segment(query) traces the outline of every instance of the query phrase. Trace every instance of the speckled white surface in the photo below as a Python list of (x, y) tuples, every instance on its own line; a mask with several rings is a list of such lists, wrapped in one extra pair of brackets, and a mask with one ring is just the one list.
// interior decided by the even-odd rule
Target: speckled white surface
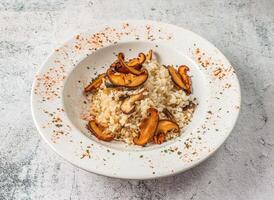
[[(269, 0), (257, 1), (232, 0), (218, 1), (177, 1), (173, 0), (159, 1), (154, 0), (148, 1), (125, 0), (117, 1), (112, 0), (96, 1), (77, 1), (52, 0), (42, 1), (34, 0), (26, 1), (16, 0), (10, 1), (0, 0), (0, 96), (0, 199), (137, 199), (189, 199), (232, 200), (237, 199), (248, 200), (272, 200), (274, 195), (274, 108), (273, 104), (274, 96), (274, 12), (274, 2)], [(30, 110), (30, 89), (35, 74), (41, 64), (53, 48), (57, 46), (73, 35), (103, 21), (111, 19), (146, 19), (157, 20), (175, 24), (191, 30), (206, 38), (218, 47), (232, 63), (236, 70), (241, 83), (243, 103), (241, 113), (237, 124), (232, 134), (220, 150), (212, 157), (197, 167), (177, 176), (157, 180), (143, 181), (128, 181), (103, 177), (86, 172), (75, 167), (65, 161), (58, 156), (42, 141), (33, 123)]]

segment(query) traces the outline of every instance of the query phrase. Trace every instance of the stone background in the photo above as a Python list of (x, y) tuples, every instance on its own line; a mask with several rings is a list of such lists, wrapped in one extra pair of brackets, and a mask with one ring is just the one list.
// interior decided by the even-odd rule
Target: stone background
[[(274, 0), (268, 0), (210, 0), (195, 0), (191, 1), (167, 0), (96, 0), (92, 1), (42, 0), (0, 0), (0, 182), (0, 199), (74, 199), (88, 200), (99, 199), (103, 200), (116, 199), (147, 199), (232, 200), (274, 200), (274, 85)], [(227, 57), (236, 69), (240, 80), (242, 91), (242, 110), (237, 124), (228, 140), (215, 155), (197, 167), (176, 176), (157, 180), (141, 181), (122, 180), (104, 177), (89, 173), (79, 169), (66, 162), (54, 153), (45, 143), (38, 134), (32, 119), (30, 109), (30, 92), (35, 73), (52, 49), (57, 46), (76, 33), (87, 29), (103, 21), (107, 21), (113, 19), (148, 19), (172, 23), (194, 31), (215, 44)]]

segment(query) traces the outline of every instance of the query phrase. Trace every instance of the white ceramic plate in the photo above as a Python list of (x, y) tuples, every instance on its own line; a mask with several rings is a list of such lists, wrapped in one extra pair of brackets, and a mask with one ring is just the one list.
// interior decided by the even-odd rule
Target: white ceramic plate
[[(187, 30), (173, 25), (150, 21), (126, 21), (124, 22), (116, 22), (98, 27), (74, 37), (52, 53), (37, 74), (33, 85), (31, 101), (33, 117), (36, 125), (43, 139), (61, 156), (73, 164), (81, 168), (95, 173), (112, 177), (135, 179), (146, 179), (167, 176), (184, 171), (196, 165), (207, 158), (216, 151), (229, 135), (236, 121), (240, 107), (240, 89), (238, 79), (232, 66), (220, 51), (209, 42), (197, 35)], [(96, 74), (105, 71), (115, 58), (114, 54), (121, 51), (125, 53), (127, 57), (134, 57), (140, 52), (145, 52), (152, 48), (157, 56), (158, 60), (161, 64), (188, 65), (192, 76), (194, 96), (198, 99), (199, 104), (194, 114), (192, 121), (183, 131), (180, 137), (160, 145), (151, 145), (145, 148), (134, 146), (130, 146), (117, 142), (106, 142), (100, 141), (90, 134), (85, 127), (86, 123), (80, 117), (84, 104), (83, 89)]]

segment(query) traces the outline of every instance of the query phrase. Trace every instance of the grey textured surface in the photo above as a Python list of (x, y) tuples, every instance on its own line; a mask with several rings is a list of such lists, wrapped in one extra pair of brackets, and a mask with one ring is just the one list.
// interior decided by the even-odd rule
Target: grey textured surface
[[(94, 1), (38, 0), (0, 0), (0, 142), (0, 199), (133, 199), (175, 199), (232, 200), (236, 199), (245, 200), (270, 200), (274, 198), (274, 87), (274, 2), (270, 0), (252, 1), (237, 0), (189, 1), (161, 0), (163, 1), (152, 0), (148, 1), (126, 0), (117, 1), (113, 0)], [(89, 173), (79, 169), (66, 162), (58, 156), (42, 141), (33, 123), (30, 110), (30, 94), (31, 86), (35, 73), (52, 49), (74, 34), (101, 22), (98, 20), (109, 20), (112, 19), (149, 19), (172, 23), (189, 29), (206, 38), (217, 46), (227, 57), (236, 69), (240, 80), (242, 91), (242, 110), (237, 124), (228, 140), (215, 155), (197, 167), (176, 176), (157, 180), (141, 181), (131, 181), (108, 178)]]

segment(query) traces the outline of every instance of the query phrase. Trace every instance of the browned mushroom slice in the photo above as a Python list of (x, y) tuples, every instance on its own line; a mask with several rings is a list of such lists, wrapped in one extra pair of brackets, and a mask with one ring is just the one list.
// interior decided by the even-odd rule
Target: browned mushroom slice
[(139, 137), (135, 137), (133, 140), (134, 144), (142, 146), (145, 146), (153, 137), (157, 129), (159, 119), (159, 115), (157, 110), (154, 108), (150, 108), (146, 111), (148, 112), (148, 117), (142, 120), (139, 129), (140, 127), (140, 133)]
[(174, 133), (178, 133), (180, 129), (178, 124), (174, 121), (169, 119), (161, 119), (163, 120), (159, 120), (158, 126), (157, 128), (156, 135), (158, 135), (160, 133), (164, 133), (166, 135), (168, 132), (173, 131)]
[[(119, 68), (122, 68), (122, 66), (118, 58), (117, 60), (113, 62), (110, 66), (112, 68), (119, 69), (122, 70)], [(123, 53), (119, 52), (121, 53), (118, 53), (117, 57), (124, 60), (124, 56), (125, 57)]]
[(131, 59), (127, 62), (125, 62), (124, 55), (123, 53), (119, 53), (117, 57), (118, 57), (118, 61), (117, 59), (110, 67), (114, 67), (115, 69), (115, 71), (122, 73), (132, 73), (136, 75), (137, 75), (143, 72), (139, 70), (143, 67), (142, 66), (143, 62), (145, 61), (146, 57), (143, 53), (140, 53), (138, 58)]
[(179, 73), (182, 79), (182, 80), (186, 87), (184, 88), (183, 88), (186, 92), (187, 94), (191, 94), (191, 82), (190, 78), (187, 74), (187, 73), (189, 70), (189, 68), (185, 65), (181, 65), (178, 69), (178, 73)]
[(170, 120), (174, 120), (174, 117), (172, 113), (166, 108), (165, 109), (164, 107), (163, 112), (167, 118), (172, 119)]
[(110, 134), (105, 133), (104, 131), (104, 127), (103, 127), (94, 120), (93, 120), (89, 121), (89, 122), (87, 126), (90, 131), (100, 140), (106, 141), (108, 142), (114, 139), (114, 136)]
[(146, 55), (143, 53), (139, 53), (138, 56), (138, 58), (136, 58), (132, 59), (127, 62), (127, 66), (131, 67), (140, 66), (146, 61)]
[(146, 60), (146, 55), (143, 53), (139, 53), (138, 56), (139, 65), (142, 65)]
[(133, 58), (135, 59), (131, 59), (127, 62), (127, 66), (132, 67), (140, 65), (139, 64), (138, 58)]
[(138, 70), (133, 67), (128, 66), (126, 62), (124, 60), (122, 56), (119, 56), (119, 53), (118, 55), (118, 59), (122, 67), (126, 69), (123, 70), (127, 69), (129, 72), (130, 73), (135, 75), (139, 75), (143, 73), (143, 71), (139, 70)]
[(88, 86), (86, 86), (84, 90), (85, 92), (89, 92), (93, 90), (98, 88), (99, 87), (100, 87), (103, 82), (103, 78), (105, 77), (105, 73), (98, 75), (98, 77), (91, 82)]
[(146, 54), (146, 61), (151, 61), (152, 59), (152, 50), (148, 50), (150, 51)]
[(146, 81), (148, 77), (148, 73), (147, 70), (145, 70), (143, 71), (145, 72), (138, 76), (131, 74), (126, 74), (120, 73), (118, 74), (111, 68), (107, 70), (107, 75), (109, 79), (110, 82), (114, 85), (118, 86), (122, 86), (126, 87), (131, 88), (137, 87), (141, 85)]
[(178, 133), (180, 130), (180, 129), (178, 125), (175, 121), (167, 119), (162, 119), (164, 120), (159, 120), (158, 126), (155, 134), (153, 138), (153, 142), (156, 144), (160, 144), (164, 142), (167, 134), (168, 132), (173, 131), (174, 133)]
[(126, 75), (124, 74), (120, 74), (120, 73), (118, 74), (115, 72), (113, 68), (109, 68), (107, 71), (107, 75), (109, 80), (113, 85), (120, 86), (126, 85), (126, 83), (125, 79)]
[(167, 67), (169, 72), (169, 73), (171, 76), (172, 81), (177, 85), (175, 86), (177, 86), (181, 89), (186, 89), (186, 86), (182, 80), (181, 76), (180, 75), (177, 71), (173, 66), (169, 66)]
[(138, 101), (142, 100), (144, 97), (144, 96), (143, 92), (140, 92), (140, 93), (132, 95), (124, 99), (122, 103), (120, 109), (121, 107), (122, 112), (126, 114), (132, 114), (130, 113), (134, 112), (135, 108), (135, 102)]

